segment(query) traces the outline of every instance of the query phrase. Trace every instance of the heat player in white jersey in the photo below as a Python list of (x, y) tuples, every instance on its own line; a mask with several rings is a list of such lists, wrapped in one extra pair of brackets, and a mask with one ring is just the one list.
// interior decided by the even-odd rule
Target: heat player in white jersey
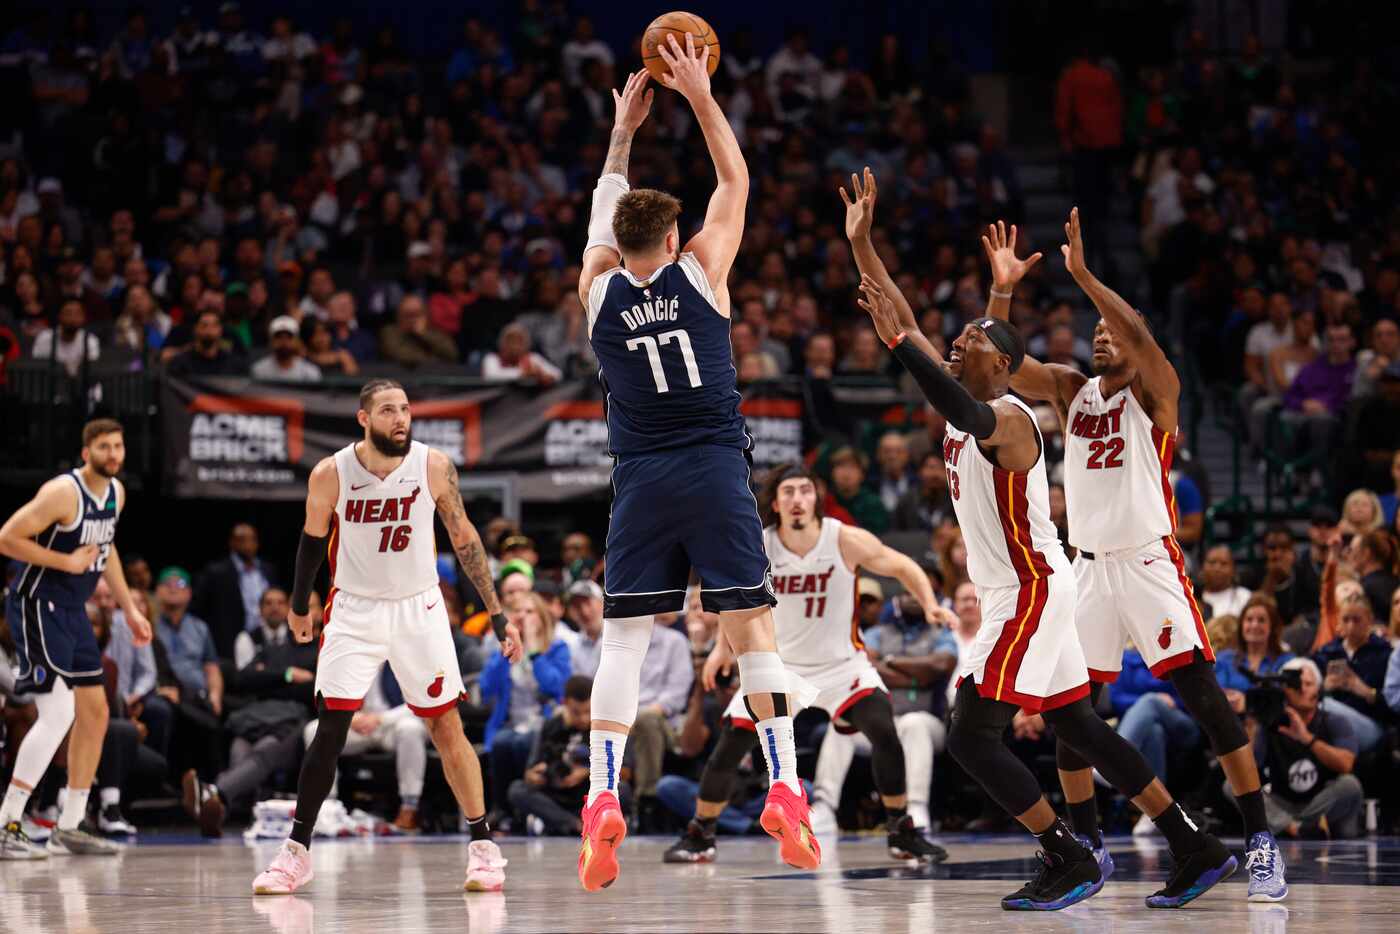
[(488, 834), (481, 769), (455, 708), (464, 691), (437, 573), (434, 516), (440, 516), (462, 566), (485, 602), (504, 652), (514, 662), (522, 652), (517, 627), (505, 621), (479, 535), (464, 511), (455, 464), (445, 455), (411, 439), (411, 407), (402, 386), (390, 380), (375, 379), (362, 388), (358, 416), (365, 438), (320, 461), (309, 476), (305, 526), (298, 551), (288, 627), (299, 642), (311, 639), (308, 598), (323, 558), (329, 555), (331, 587), (326, 600), (315, 686), (319, 717), (317, 733), (305, 752), (292, 833), (268, 869), (254, 879), (254, 894), (288, 894), (312, 881), (309, 847), (317, 814), (333, 783), (336, 765), (356, 712), (383, 665), (388, 662), (411, 710), (424, 720), (443, 761), (444, 772), (472, 832), (465, 888), (474, 891), (502, 889), (505, 861)]
[[(1170, 680), (1187, 711), (1201, 724), (1231, 784), (1246, 825), (1250, 901), (1278, 901), (1286, 895), (1283, 860), (1268, 829), (1256, 762), (1239, 718), (1213, 674), (1214, 655), (1175, 534), (1176, 508), (1169, 476), (1177, 433), (1179, 378), (1140, 314), (1086, 269), (1076, 209), (1065, 226), (1067, 243), (1062, 248), (1068, 269), (1102, 315), (1094, 334), (1091, 380), (1074, 368), (1027, 359), (1010, 383), (1014, 391), (1055, 405), (1065, 429), (1064, 473), (1069, 540), (1079, 551), (1073, 566), (1080, 590), (1076, 622), (1096, 694), (1120, 675), (1124, 647), (1131, 642), (1157, 677)], [(1039, 254), (1024, 261), (1015, 258), (1015, 229), (995, 224), (984, 239), (995, 279), (988, 314), (1006, 319), (1012, 289)], [(1090, 765), (1061, 743), (1057, 749), (1058, 766), (1076, 832), (1098, 839)]]
[(853, 176), (854, 199), (841, 190), (847, 205), (846, 227), (862, 277), (860, 305), (872, 316), (877, 332), (947, 423), (944, 452), (954, 506), (968, 552), (967, 567), (980, 599), (983, 621), (973, 645), (960, 662), (948, 747), (965, 770), (1010, 814), (1039, 839), (1044, 851), (1038, 877), (1001, 901), (1007, 910), (1056, 910), (1086, 899), (1102, 887), (1108, 864), (1058, 818), (1040, 790), (1033, 774), (1003, 743), (1004, 732), (1018, 709), (1039, 712), (1056, 734), (1134, 802), (1166, 836), (1178, 866), (1165, 887), (1147, 899), (1148, 907), (1178, 907), (1229, 876), (1238, 865), (1223, 845), (1191, 823), (1137, 749), (1108, 727), (1090, 706), (1088, 672), (1074, 623), (1076, 583), (1051, 522), (1042, 440), (1032, 411), (1009, 393), (1010, 380), (1025, 358), (1021, 335), (1005, 321), (987, 317), (968, 323), (953, 344), (947, 362), (920, 332), (911, 309), (876, 253), (870, 234), (875, 198), (874, 177), (867, 167), (864, 181)]
[[(778, 653), (788, 671), (817, 690), (809, 704), (827, 713), (837, 731), (863, 734), (870, 742), (875, 783), (887, 812), (888, 846), (894, 858), (936, 862), (946, 859), (947, 852), (927, 841), (908, 813), (909, 798), (904, 750), (886, 685), (868, 656), (859, 632), (856, 599), (858, 569), (896, 578), (914, 595), (932, 624), (943, 617), (926, 575), (913, 560), (883, 545), (872, 533), (820, 515), (814, 474), (799, 466), (783, 466), (770, 471), (759, 499), (761, 514), (776, 521), (764, 529), (764, 547), (770, 562), (778, 602), (773, 611)], [(729, 801), (739, 761), (759, 743), (754, 722), (739, 691), (724, 713), (724, 727), (701, 776), (695, 816), (680, 840), (665, 855), (666, 862), (707, 862), (714, 859), (717, 819)], [(731, 671), (734, 657), (722, 632), (701, 674), (706, 690), (715, 690), (717, 676)], [(835, 782), (837, 794), (847, 767), (841, 766)]]

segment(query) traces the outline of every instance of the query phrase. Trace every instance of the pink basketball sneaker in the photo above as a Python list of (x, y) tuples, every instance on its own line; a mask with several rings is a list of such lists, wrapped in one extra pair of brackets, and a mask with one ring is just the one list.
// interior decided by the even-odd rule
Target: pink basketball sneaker
[(310, 855), (306, 847), (289, 839), (279, 851), (269, 867), (256, 877), (253, 883), (253, 891), (255, 895), (275, 895), (290, 894), (311, 882), (314, 877)]
[(497, 892), (502, 890), (504, 885), (504, 869), (509, 861), (502, 857), (498, 845), (488, 840), (478, 840), (471, 843), (468, 850), (468, 864), (464, 886), (464, 890), (478, 892)]

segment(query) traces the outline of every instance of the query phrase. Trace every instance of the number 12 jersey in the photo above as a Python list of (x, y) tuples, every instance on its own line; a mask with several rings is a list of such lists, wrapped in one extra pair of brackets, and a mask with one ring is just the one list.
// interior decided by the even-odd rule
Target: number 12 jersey
[(587, 310), (591, 343), (600, 365), (600, 379), (605, 390), (610, 453), (621, 456), (709, 444), (747, 449), (752, 445), (739, 406), (728, 319), (721, 314), (706, 275), (693, 253), (682, 253), (676, 262), (661, 267), (642, 281), (620, 266), (598, 275), (590, 287)]

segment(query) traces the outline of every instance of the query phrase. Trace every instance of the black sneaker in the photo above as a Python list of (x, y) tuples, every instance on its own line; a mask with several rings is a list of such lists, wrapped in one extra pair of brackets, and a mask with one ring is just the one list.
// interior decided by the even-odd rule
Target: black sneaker
[(1089, 850), (1083, 850), (1081, 856), (1070, 861), (1053, 853), (1036, 852), (1042, 867), (1036, 878), (1011, 895), (1004, 897), (1001, 903), (1004, 910), (1017, 911), (1048, 911), (1062, 909), (1091, 897), (1103, 887), (1103, 880), (1098, 863)]
[(1237, 860), (1217, 837), (1207, 835), (1205, 847), (1176, 862), (1176, 868), (1163, 888), (1146, 899), (1146, 906), (1156, 908), (1178, 908), (1184, 906), (1233, 874), (1237, 868)]
[(716, 841), (715, 836), (707, 834), (697, 820), (691, 820), (679, 840), (664, 852), (663, 859), (664, 863), (712, 863), (716, 857)]
[(889, 833), (887, 837), (889, 851), (892, 858), (900, 860), (916, 860), (922, 863), (941, 863), (949, 857), (946, 850), (928, 840), (915, 825), (912, 817), (905, 815), (898, 824), (895, 831)]

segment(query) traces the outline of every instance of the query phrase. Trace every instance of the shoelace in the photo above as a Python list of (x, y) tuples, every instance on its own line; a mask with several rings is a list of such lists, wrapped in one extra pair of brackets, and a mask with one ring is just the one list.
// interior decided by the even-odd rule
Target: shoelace
[(295, 857), (291, 853), (284, 849), (267, 869), (266, 873), (279, 875), (288, 885), (295, 881), (296, 875)]
[(1031, 885), (1034, 891), (1043, 889), (1048, 876), (1056, 867), (1056, 862), (1046, 851), (1037, 851), (1035, 855), (1042, 865)]
[(484, 847), (479, 848), (469, 847), (469, 857), (476, 857), (480, 868), (502, 869), (508, 864), (508, 860), (500, 856), (498, 850), (494, 852)]
[(1246, 868), (1253, 880), (1261, 882), (1268, 880), (1274, 874), (1274, 848), (1270, 846), (1265, 846), (1248, 851), (1246, 855)]

